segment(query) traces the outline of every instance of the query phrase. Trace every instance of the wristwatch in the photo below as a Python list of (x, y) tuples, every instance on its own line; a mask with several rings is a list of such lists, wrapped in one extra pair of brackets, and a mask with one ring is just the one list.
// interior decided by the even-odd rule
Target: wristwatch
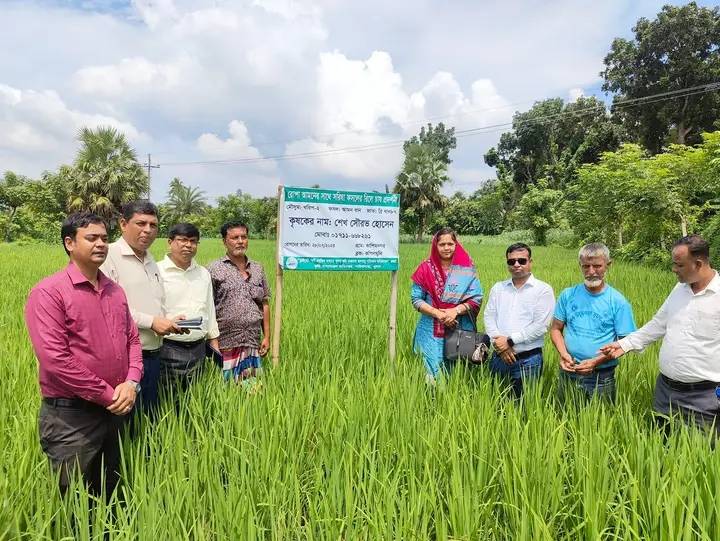
[(507, 342), (510, 347), (514, 347), (514, 340), (513, 342), (512, 338), (508, 337), (507, 340)]
[(133, 385), (136, 393), (140, 393), (141, 388), (140, 383), (132, 380), (127, 380), (126, 383), (129, 383)]

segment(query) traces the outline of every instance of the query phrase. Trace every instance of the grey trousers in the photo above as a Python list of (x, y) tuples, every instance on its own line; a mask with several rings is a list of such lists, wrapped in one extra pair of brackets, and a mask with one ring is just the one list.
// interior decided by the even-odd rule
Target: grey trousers
[(61, 493), (66, 492), (76, 471), (80, 473), (90, 492), (95, 495), (103, 495), (108, 499), (114, 490), (119, 479), (120, 449), (120, 432), (126, 420), (126, 416), (116, 416), (97, 404), (83, 407), (64, 407), (51, 405), (43, 402), (39, 414), (39, 430), (41, 447), (49, 459), (54, 470), (59, 472), (59, 482)]
[(653, 408), (656, 412), (664, 416), (668, 416), (672, 414), (680, 414), (684, 421), (689, 424), (693, 424), (703, 429), (714, 429), (716, 436), (720, 436), (720, 402), (715, 393), (715, 389), (691, 390), (680, 390), (670, 387), (662, 377), (662, 375), (658, 375), (655, 386)]
[(165, 381), (182, 378), (188, 379), (195, 375), (201, 367), (206, 355), (206, 344), (205, 339), (194, 342), (182, 342), (166, 339), (164, 342), (159, 354), (161, 362), (161, 376)]

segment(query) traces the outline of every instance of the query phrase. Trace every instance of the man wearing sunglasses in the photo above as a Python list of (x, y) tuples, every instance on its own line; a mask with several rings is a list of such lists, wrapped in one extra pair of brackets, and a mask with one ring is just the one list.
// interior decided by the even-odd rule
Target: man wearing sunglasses
[(559, 296), (550, 333), (551, 338), (560, 356), (560, 389), (562, 395), (568, 388), (577, 388), (587, 398), (597, 397), (614, 403), (616, 396), (615, 372), (617, 360), (600, 348), (632, 333), (636, 328), (632, 309), (629, 303), (621, 293), (606, 283), (606, 274), (611, 264), (609, 248), (601, 243), (591, 243), (582, 247), (579, 252), (579, 265), (585, 282), (565, 289)]
[(542, 350), (545, 334), (551, 321), (555, 302), (553, 290), (550, 285), (535, 278), (532, 273), (531, 247), (523, 243), (515, 243), (506, 249), (506, 258), (510, 278), (496, 284), (492, 287), (484, 314), (485, 331), (492, 339), (494, 350), (489, 366), (491, 372), (511, 383), (515, 398), (520, 398), (523, 391), (523, 384), (538, 379), (542, 373), (543, 359)]

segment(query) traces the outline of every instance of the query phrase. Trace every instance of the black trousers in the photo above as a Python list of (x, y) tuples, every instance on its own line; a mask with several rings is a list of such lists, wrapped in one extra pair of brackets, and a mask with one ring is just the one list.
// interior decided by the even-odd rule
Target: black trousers
[(54, 470), (59, 472), (59, 482), (61, 493), (66, 492), (76, 471), (80, 473), (89, 491), (96, 496), (104, 495), (106, 499), (110, 498), (119, 480), (120, 448), (120, 433), (128, 417), (114, 415), (101, 406), (75, 399), (72, 406), (53, 404), (44, 399), (39, 414), (39, 430), (41, 447), (49, 459)]

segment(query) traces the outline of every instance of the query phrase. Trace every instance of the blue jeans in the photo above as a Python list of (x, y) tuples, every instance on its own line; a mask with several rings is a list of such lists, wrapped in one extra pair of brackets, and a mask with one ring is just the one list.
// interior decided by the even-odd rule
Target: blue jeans
[(602, 400), (606, 400), (614, 405), (617, 392), (615, 376), (615, 366), (609, 368), (596, 371), (587, 375), (581, 375), (560, 370), (560, 388), (561, 398), (565, 398), (568, 388), (574, 388), (580, 390), (586, 399), (591, 399), (595, 397)]
[(541, 377), (543, 365), (543, 359), (542, 350), (525, 358), (516, 360), (514, 364), (506, 364), (498, 354), (497, 352), (493, 352), (489, 365), (490, 372), (508, 381), (511, 383), (514, 394), (516, 398), (520, 398), (523, 392), (523, 382), (537, 381)]
[(157, 408), (159, 401), (159, 382), (161, 370), (160, 350), (143, 350), (142, 352), (144, 373), (140, 383), (141, 387), (140, 396), (141, 405), (144, 412), (151, 413)]

